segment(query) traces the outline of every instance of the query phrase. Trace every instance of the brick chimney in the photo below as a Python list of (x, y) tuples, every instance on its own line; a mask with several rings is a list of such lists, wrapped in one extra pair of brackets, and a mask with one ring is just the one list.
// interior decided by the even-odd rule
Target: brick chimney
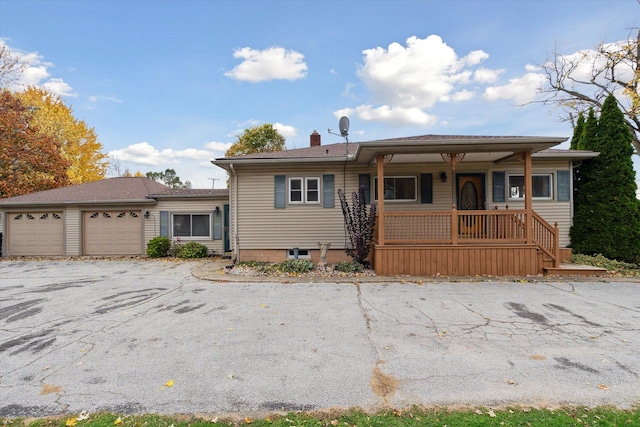
[(312, 134), (310, 136), (310, 146), (312, 147), (321, 145), (321, 136), (315, 129)]

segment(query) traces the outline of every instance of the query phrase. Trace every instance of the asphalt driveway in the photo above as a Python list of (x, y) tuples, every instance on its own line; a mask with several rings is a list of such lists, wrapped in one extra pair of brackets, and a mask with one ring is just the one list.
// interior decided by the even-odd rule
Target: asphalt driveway
[(640, 402), (640, 285), (634, 282), (570, 281), (523, 283), (515, 281), (400, 283), (272, 283), (220, 282), (198, 279), (190, 273), (200, 264), (144, 260), (23, 261), (0, 260), (0, 417), (34, 416), (104, 410), (120, 413), (258, 414), (279, 411), (358, 407), (373, 410), (384, 406), (433, 405), (494, 406), (516, 404), (542, 406), (611, 404), (625, 409)]

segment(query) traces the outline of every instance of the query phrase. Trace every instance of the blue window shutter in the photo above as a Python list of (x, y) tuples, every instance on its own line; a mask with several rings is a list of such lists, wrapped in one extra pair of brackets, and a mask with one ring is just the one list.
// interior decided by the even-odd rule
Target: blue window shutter
[(504, 171), (500, 172), (493, 172), (493, 202), (505, 202), (505, 196), (506, 198), (505, 189), (505, 172)]
[(169, 235), (169, 218), (168, 211), (160, 211), (160, 236), (163, 237), (168, 237)]
[(285, 175), (276, 175), (274, 179), (274, 208), (286, 208), (286, 179)]
[(222, 238), (222, 211), (218, 210), (217, 212), (213, 210), (213, 240), (221, 240)]
[(334, 174), (325, 174), (322, 176), (323, 184), (323, 198), (322, 202), (323, 204), (323, 208), (334, 208), (335, 204), (334, 187)]
[(557, 201), (571, 201), (571, 184), (570, 180), (571, 176), (569, 170), (557, 170)]
[(359, 191), (359, 187), (364, 187), (365, 198), (366, 204), (370, 204), (371, 202), (371, 178), (370, 174), (359, 174), (358, 183), (358, 189)]
[(429, 203), (433, 203), (433, 178), (432, 174), (420, 174), (420, 203), (424, 204)]

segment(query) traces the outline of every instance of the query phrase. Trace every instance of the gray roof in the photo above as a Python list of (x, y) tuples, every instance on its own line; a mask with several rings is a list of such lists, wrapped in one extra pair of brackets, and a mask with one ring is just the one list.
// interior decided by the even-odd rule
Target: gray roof
[(171, 198), (228, 198), (229, 194), (229, 189), (175, 189), (169, 188), (159, 192), (155, 192), (147, 195), (147, 197), (156, 199)]
[(531, 151), (536, 158), (550, 158), (579, 159), (595, 157), (598, 153), (575, 150), (560, 150), (550, 148), (567, 140), (563, 137), (525, 136), (486, 136), (464, 135), (424, 135), (368, 141), (357, 143), (338, 143), (272, 152), (250, 154), (241, 156), (218, 158), (211, 162), (229, 171), (232, 165), (302, 163), (325, 163), (351, 161), (372, 165), (377, 154), (395, 154), (394, 162), (425, 162), (441, 161), (439, 153), (467, 153), (466, 161), (494, 161), (507, 158), (512, 153), (522, 151)]
[(0, 199), (0, 206), (40, 204), (83, 204), (135, 202), (148, 203), (153, 202), (145, 197), (149, 194), (162, 192), (171, 189), (163, 184), (144, 177), (118, 177), (82, 184), (48, 190), (4, 199)]
[[(332, 158), (339, 157), (344, 159), (346, 152), (346, 143), (337, 143), (332, 144), (293, 149), (279, 151), (256, 153), (238, 156), (229, 157), (223, 158), (226, 160), (238, 160), (261, 159), (284, 159), (307, 158)], [(358, 146), (358, 143), (348, 143), (348, 154), (354, 154)]]

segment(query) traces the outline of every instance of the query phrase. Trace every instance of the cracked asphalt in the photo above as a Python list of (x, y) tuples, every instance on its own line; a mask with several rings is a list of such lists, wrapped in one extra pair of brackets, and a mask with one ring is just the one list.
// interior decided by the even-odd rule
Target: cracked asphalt
[(545, 407), (563, 405), (612, 405), (625, 409), (640, 404), (640, 286), (636, 281), (565, 280), (524, 283), (497, 279), (474, 282), (371, 282), (311, 283), (227, 282), (198, 279), (191, 273), (200, 263), (141, 260), (4, 260), (0, 262), (0, 417), (39, 416), (107, 410), (122, 414), (143, 413), (215, 415), (232, 413), (257, 415), (271, 412), (358, 407), (373, 411), (386, 406), (400, 408), (412, 405), (465, 405), (490, 407), (519, 404)]

